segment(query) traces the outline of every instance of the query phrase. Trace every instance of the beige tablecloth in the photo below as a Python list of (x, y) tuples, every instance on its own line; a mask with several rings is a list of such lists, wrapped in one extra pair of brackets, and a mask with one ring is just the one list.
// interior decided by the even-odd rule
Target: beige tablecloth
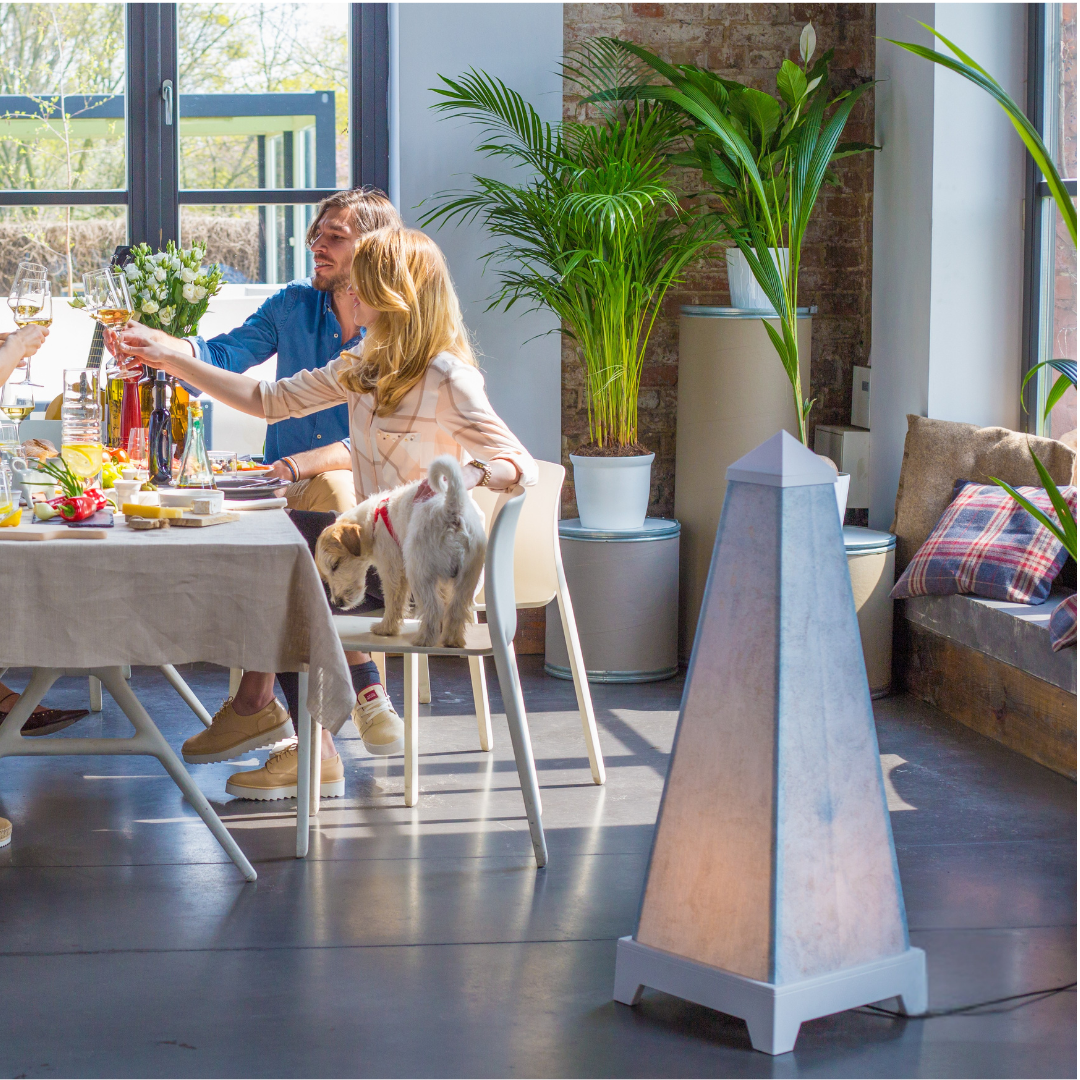
[(11, 666), (62, 667), (181, 664), (203, 662), (266, 672), (295, 671), (305, 662), (310, 668), (308, 703), (313, 718), (335, 733), (349, 716), (354, 699), (348, 670), (320, 580), (306, 543), (281, 510), (243, 512), (241, 521), (198, 529), (180, 528), (139, 532), (117, 525), (104, 540), (0, 541), (0, 664)]

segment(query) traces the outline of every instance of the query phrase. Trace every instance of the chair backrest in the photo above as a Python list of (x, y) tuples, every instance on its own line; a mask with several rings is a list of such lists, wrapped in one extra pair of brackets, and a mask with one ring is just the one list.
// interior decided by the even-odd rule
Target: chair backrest
[(526, 500), (524, 488), (516, 487), (500, 509), (490, 531), (485, 562), (485, 585), (487, 597), (486, 612), (492, 638), (500, 637), (505, 644), (512, 642), (517, 628), (514, 570), (515, 560), (514, 544), (522, 508)]
[[(557, 531), (561, 493), (565, 475), (564, 467), (553, 462), (537, 461), (539, 474), (537, 484), (524, 489), (525, 498), (516, 533), (514, 566), (516, 603), (520, 607), (543, 607), (556, 597), (558, 583), (556, 561), (559, 557)], [(473, 490), (472, 494), (485, 516), (489, 534), (507, 498), (481, 488)], [(479, 605), (486, 601), (482, 590), (476, 598)]]

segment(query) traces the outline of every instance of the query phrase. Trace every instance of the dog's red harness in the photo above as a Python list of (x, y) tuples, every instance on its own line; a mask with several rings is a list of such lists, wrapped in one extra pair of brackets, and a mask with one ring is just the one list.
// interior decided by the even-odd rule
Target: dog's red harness
[(375, 512), (374, 519), (375, 523), (381, 520), (384, 524), (390, 536), (400, 548), (400, 543), (392, 526), (388, 511), (389, 499), (385, 499), (378, 504)]

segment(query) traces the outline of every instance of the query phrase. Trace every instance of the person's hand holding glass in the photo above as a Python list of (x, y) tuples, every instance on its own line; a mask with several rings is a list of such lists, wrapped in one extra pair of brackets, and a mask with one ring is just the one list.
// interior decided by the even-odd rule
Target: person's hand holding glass
[[(107, 267), (86, 273), (83, 277), (86, 311), (108, 330), (121, 328), (133, 317), (134, 309), (126, 277), (122, 272)], [(137, 378), (141, 373), (137, 371), (120, 371), (120, 376), (127, 378)], [(113, 360), (119, 362), (119, 357), (110, 352)]]

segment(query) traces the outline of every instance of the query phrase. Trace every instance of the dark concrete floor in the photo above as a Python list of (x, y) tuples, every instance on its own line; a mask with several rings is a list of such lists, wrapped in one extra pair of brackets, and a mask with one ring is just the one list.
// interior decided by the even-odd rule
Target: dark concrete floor
[[(536, 873), (504, 722), (497, 716), (495, 754), (479, 754), (465, 666), (448, 660), (433, 663), (435, 700), (421, 726), (421, 799), (413, 811), (402, 807), (402, 759), (371, 759), (350, 724), (338, 742), (346, 764), (347, 798), (326, 802), (307, 862), (294, 860), (294, 803), (252, 804), (224, 797), (224, 782), (235, 764), (191, 769), (257, 867), (259, 882), (247, 886), (157, 763), (145, 758), (8, 759), (0, 763), (0, 812), (14, 820), (14, 842), (0, 854), (1, 1076), (617, 1076), (1060, 1077), (1076, 1073), (1076, 993), (986, 1015), (907, 1021), (856, 1011), (806, 1023), (793, 1054), (774, 1059), (752, 1051), (742, 1022), (652, 991), (633, 1010), (611, 1002), (616, 937), (632, 932), (682, 683), (593, 688), (610, 778), (605, 789), (592, 786), (570, 684), (544, 677), (537, 657), (522, 664), (543, 797), (551, 865)], [(954, 724), (912, 698), (896, 697), (876, 703), (880, 748), (893, 783), (893, 823), (913, 942), (928, 952), (931, 1008), (944, 1008), (1057, 985), (1075, 980), (1076, 785)], [(156, 671), (136, 670), (133, 685), (175, 746), (199, 726)], [(131, 730), (108, 698), (105, 711), (70, 729), (71, 735), (125, 734)], [(225, 672), (200, 667), (185, 674), (211, 710), (226, 692)], [(50, 705), (86, 702), (86, 680), (64, 680), (48, 697)], [(6, 677), (21, 687), (26, 672)]]

